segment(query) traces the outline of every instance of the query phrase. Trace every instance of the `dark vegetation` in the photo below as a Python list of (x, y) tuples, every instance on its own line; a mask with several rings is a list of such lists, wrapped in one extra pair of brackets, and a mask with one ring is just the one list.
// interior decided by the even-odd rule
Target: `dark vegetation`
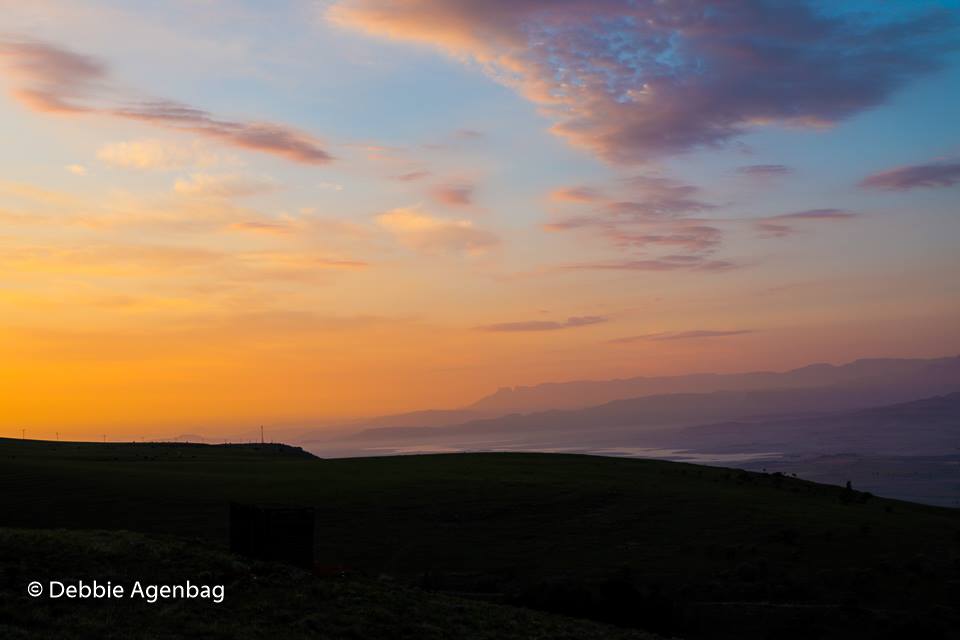
[[(556, 640), (654, 640), (645, 633), (504, 606), (466, 600), (360, 577), (319, 579), (306, 572), (285, 565), (250, 562), (203, 545), (191, 544), (179, 539), (126, 532), (0, 529), (0, 562), (4, 597), (0, 600), (0, 638), (7, 640), (41, 640), (67, 638), (182, 638), (216, 640), (339, 638), (362, 640), (382, 638), (420, 640)], [(192, 600), (161, 600), (153, 604), (137, 600), (66, 601), (27, 597), (24, 587), (30, 581), (96, 579), (126, 586), (138, 580), (155, 584), (180, 584), (188, 575), (194, 581), (225, 584), (226, 596), (221, 604)]]
[[(317, 559), (323, 566), (347, 568), (357, 584), (404, 585), (398, 594), (421, 602), (436, 593), (519, 606), (689, 638), (955, 638), (960, 598), (960, 512), (873, 497), (856, 489), (821, 485), (786, 476), (658, 461), (547, 454), (472, 454), (321, 460), (289, 447), (150, 444), (113, 445), (8, 441), (0, 441), (0, 480), (5, 488), (0, 506), (3, 527), (119, 529), (174, 536), (225, 549), (228, 539), (227, 512), (230, 501), (311, 506), (317, 508)], [(67, 546), (78, 543), (66, 534), (50, 534)], [(419, 603), (406, 616), (420, 618)]]

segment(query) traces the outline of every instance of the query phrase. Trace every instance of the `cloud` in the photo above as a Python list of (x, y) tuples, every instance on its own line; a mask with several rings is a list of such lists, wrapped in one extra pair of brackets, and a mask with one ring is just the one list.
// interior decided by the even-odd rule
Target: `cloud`
[(430, 176), (432, 174), (428, 171), (415, 171), (396, 176), (394, 179), (405, 182), (410, 182), (419, 180)]
[(445, 184), (434, 187), (431, 192), (432, 197), (437, 201), (443, 204), (453, 206), (469, 206), (472, 202), (474, 187), (468, 184)]
[(203, 248), (140, 244), (136, 245), (87, 245), (79, 247), (37, 246), (19, 246), (15, 248), (0, 248), (0, 267), (23, 274), (32, 273), (55, 274), (83, 274), (104, 276), (139, 277), (159, 273), (180, 272), (198, 269), (207, 269), (224, 259), (224, 254)]
[(786, 237), (795, 233), (797, 229), (789, 223), (810, 221), (836, 222), (849, 220), (858, 217), (857, 213), (842, 209), (832, 208), (822, 208), (777, 215), (759, 219), (752, 222), (761, 237), (768, 238)]
[(739, 330), (694, 330), (679, 332), (668, 332), (628, 336), (615, 339), (609, 341), (610, 343), (619, 344), (626, 344), (644, 341), (659, 341), (682, 340), (706, 338), (725, 337), (755, 333), (755, 330), (744, 329)]
[(791, 235), (796, 232), (795, 228), (789, 225), (760, 220), (754, 223), (754, 227), (761, 237), (766, 238), (772, 238), (785, 237)]
[(580, 317), (570, 317), (563, 321), (527, 321), (500, 323), (476, 327), (480, 330), (491, 332), (529, 332), (550, 331), (587, 326), (600, 323), (607, 322), (608, 318), (600, 316), (582, 316)]
[(496, 234), (476, 227), (468, 220), (448, 220), (431, 216), (411, 208), (400, 208), (389, 211), (378, 216), (377, 220), (380, 225), (389, 231), (405, 245), (419, 252), (430, 254), (456, 252), (471, 255), (479, 255), (485, 253), (499, 245), (500, 239)]
[(950, 187), (960, 182), (960, 160), (950, 160), (917, 165), (905, 166), (869, 175), (860, 182), (861, 187), (891, 191), (901, 191), (919, 188)]
[(75, 175), (79, 176), (83, 176), (87, 175), (88, 171), (84, 165), (78, 164), (71, 164), (66, 167), (66, 170)]
[(230, 224), (228, 228), (233, 231), (267, 235), (287, 235), (291, 234), (293, 230), (289, 224), (281, 222), (244, 221)]
[(774, 216), (768, 219), (775, 220), (845, 220), (857, 217), (856, 213), (847, 210), (832, 208), (825, 208), (821, 209), (814, 209)]
[(567, 265), (561, 268), (569, 270), (631, 271), (671, 272), (678, 271), (720, 272), (735, 269), (738, 265), (725, 260), (714, 260), (698, 255), (672, 255), (657, 258), (614, 261), (608, 262), (582, 263)]
[(616, 244), (623, 247), (644, 248), (659, 246), (676, 247), (693, 252), (708, 252), (719, 246), (723, 236), (721, 230), (715, 227), (699, 224), (678, 224), (670, 227), (665, 233), (643, 232), (635, 232), (620, 230), (612, 230), (608, 235)]
[(157, 140), (135, 140), (108, 144), (98, 149), (97, 156), (102, 162), (115, 167), (142, 170), (173, 170), (195, 165), (208, 166), (215, 164), (218, 160), (215, 155), (198, 148)]
[(595, 202), (603, 199), (603, 194), (598, 190), (594, 188), (586, 186), (570, 186), (556, 189), (549, 194), (550, 199), (557, 202), (586, 203)]
[(88, 114), (137, 121), (169, 129), (184, 131), (211, 138), (230, 146), (276, 155), (297, 163), (310, 164), (325, 164), (333, 159), (311, 135), (287, 126), (268, 122), (236, 121), (219, 118), (206, 111), (171, 100), (146, 98), (112, 85), (107, 67), (98, 60), (50, 44), (31, 41), (0, 40), (0, 63), (14, 80), (13, 95), (29, 108), (37, 112), (64, 115)]
[(785, 165), (779, 164), (758, 164), (738, 167), (736, 173), (752, 178), (761, 179), (768, 179), (785, 176), (793, 172), (793, 169)]
[(598, 199), (599, 207), (593, 215), (566, 218), (546, 225), (549, 230), (564, 230), (587, 227), (607, 227), (666, 221), (715, 209), (714, 205), (704, 202), (698, 198), (700, 191), (698, 187), (660, 176), (639, 175), (629, 179), (627, 183), (630, 194), (629, 199)]
[(271, 191), (277, 188), (273, 180), (229, 174), (223, 175), (215, 175), (198, 173), (192, 175), (187, 179), (178, 179), (174, 185), (174, 191), (181, 195), (206, 198), (228, 198), (254, 195)]
[(948, 38), (957, 21), (948, 9), (886, 23), (861, 11), (822, 12), (816, 2), (742, 2), (617, 0), (339, 0), (325, 13), (332, 23), (378, 36), (436, 47), (455, 58), (476, 63), (498, 81), (515, 89), (555, 121), (553, 132), (613, 163), (635, 163), (696, 148), (716, 146), (761, 125), (822, 126), (837, 122), (884, 102), (889, 95), (917, 76), (936, 70), (957, 44)]
[[(641, 175), (628, 179), (625, 184), (630, 193), (627, 199), (607, 199), (596, 190), (588, 187), (574, 187), (551, 192), (551, 198), (559, 200), (592, 204), (595, 208), (591, 214), (567, 217), (548, 223), (545, 228), (552, 231), (567, 231), (581, 229), (595, 230), (617, 248), (639, 250), (642, 254), (651, 249), (665, 248), (672, 251), (679, 249), (691, 254), (710, 254), (722, 244), (723, 232), (718, 227), (706, 224), (702, 220), (686, 217), (713, 209), (714, 205), (701, 201), (698, 187), (663, 177)], [(688, 268), (683, 258), (677, 261), (676, 256), (662, 258), (650, 258), (644, 255), (642, 259), (613, 263), (621, 268), (663, 270)]]

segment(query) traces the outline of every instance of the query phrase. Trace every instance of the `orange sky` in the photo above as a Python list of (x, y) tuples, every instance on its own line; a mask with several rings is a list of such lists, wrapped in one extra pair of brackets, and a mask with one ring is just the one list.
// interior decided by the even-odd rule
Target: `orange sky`
[[(233, 434), (259, 424), (316, 426), (346, 417), (461, 406), (504, 386), (573, 379), (776, 369), (869, 357), (933, 357), (960, 353), (956, 186), (960, 181), (959, 142), (946, 95), (960, 95), (957, 66), (916, 64), (909, 82), (876, 66), (869, 94), (836, 97), (804, 76), (823, 97), (797, 105), (795, 96), (720, 95), (712, 84), (696, 97), (728, 105), (724, 115), (698, 110), (669, 83), (635, 85), (634, 69), (578, 67), (576, 46), (605, 47), (604, 34), (571, 2), (546, 35), (580, 81), (555, 84), (557, 71), (512, 25), (546, 20), (535, 2), (476, 13), (470, 3), (447, 3), (434, 21), (422, 15), (433, 3), (345, 0), (324, 5), (127, 7), (66, 1), (0, 4), (8, 24), (0, 42), (0, 436), (137, 437), (193, 432)], [(687, 45), (732, 84), (766, 70), (739, 68), (694, 35)], [(843, 17), (809, 18), (828, 47), (840, 47)], [(898, 42), (906, 68), (928, 42)], [(795, 72), (807, 62), (800, 58), (782, 63)]]

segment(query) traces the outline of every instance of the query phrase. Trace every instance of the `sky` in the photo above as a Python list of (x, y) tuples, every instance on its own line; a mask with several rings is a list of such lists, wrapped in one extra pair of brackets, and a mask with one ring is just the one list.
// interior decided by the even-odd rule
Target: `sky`
[(306, 2), (0, 0), (0, 435), (129, 437), (178, 432), (231, 433), (260, 424), (320, 426), (351, 417), (465, 405), (503, 386), (578, 379), (775, 369), (869, 357), (933, 357), (960, 354), (960, 125), (960, 4), (952, 1), (855, 2), (655, 0), (340, 0)]

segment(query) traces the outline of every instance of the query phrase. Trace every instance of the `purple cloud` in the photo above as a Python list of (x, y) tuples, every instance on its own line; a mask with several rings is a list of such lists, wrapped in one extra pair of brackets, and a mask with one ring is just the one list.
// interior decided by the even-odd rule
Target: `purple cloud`
[(885, 20), (861, 11), (823, 11), (834, 7), (811, 1), (778, 2), (759, 0), (752, 2), (613, 0), (341, 0), (330, 7), (328, 17), (337, 24), (379, 36), (436, 46), (459, 60), (471, 60), (539, 106), (555, 123), (551, 131), (613, 163), (638, 163), (660, 156), (721, 144), (762, 124), (817, 126), (838, 122), (884, 102), (892, 93), (918, 76), (938, 69), (958, 43), (951, 33), (957, 22), (953, 11), (944, 9), (915, 17)]
[(897, 168), (872, 174), (863, 179), (860, 183), (861, 187), (892, 191), (901, 191), (919, 188), (950, 187), (960, 182), (960, 160), (954, 160), (907, 166)]
[(839, 222), (856, 218), (859, 214), (847, 210), (834, 208), (822, 208), (777, 215), (759, 219), (753, 221), (753, 226), (762, 238), (777, 238), (793, 235), (797, 230), (792, 223), (803, 222)]
[(767, 219), (774, 220), (845, 220), (857, 217), (856, 213), (846, 210), (834, 208), (825, 208), (821, 209), (815, 209), (773, 216)]
[(779, 164), (758, 164), (739, 167), (736, 171), (739, 174), (762, 180), (784, 176), (794, 172), (791, 168), (785, 165)]

